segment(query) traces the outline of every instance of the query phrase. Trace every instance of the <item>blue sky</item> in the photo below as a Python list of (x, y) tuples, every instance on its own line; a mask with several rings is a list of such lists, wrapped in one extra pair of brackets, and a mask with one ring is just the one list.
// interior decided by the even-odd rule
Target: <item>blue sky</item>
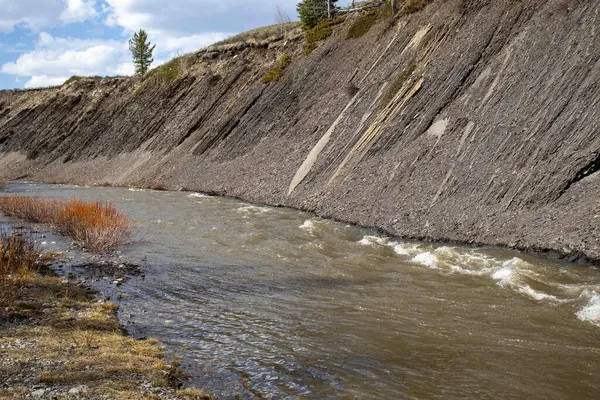
[[(290, 18), (296, 19), (295, 5), (298, 0), (275, 0), (271, 1), (255, 0), (0, 0), (0, 89), (49, 86), (60, 84), (73, 75), (129, 75), (134, 72), (126, 42), (135, 30), (142, 28), (149, 33), (150, 41), (157, 45), (154, 55), (155, 65), (183, 53), (193, 51), (240, 32), (276, 22), (276, 6), (280, 7)], [(340, 1), (341, 6), (349, 1)]]

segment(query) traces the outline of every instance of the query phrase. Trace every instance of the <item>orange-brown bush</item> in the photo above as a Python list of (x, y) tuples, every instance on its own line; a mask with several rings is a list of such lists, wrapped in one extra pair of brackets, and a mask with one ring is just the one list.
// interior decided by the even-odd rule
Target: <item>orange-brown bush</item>
[(69, 200), (60, 207), (55, 224), (60, 233), (70, 237), (90, 251), (97, 252), (105, 251), (115, 247), (127, 241), (131, 236), (131, 228), (129, 218), (114, 208), (109, 203), (93, 202), (84, 202), (80, 200)]
[(0, 197), (0, 212), (8, 216), (31, 222), (48, 223), (53, 223), (57, 212), (59, 208), (59, 202), (54, 200), (47, 200), (13, 196), (8, 197)]
[(49, 200), (21, 197), (0, 197), (0, 211), (6, 215), (32, 222), (44, 223), (53, 225), (60, 234), (71, 237), (79, 245), (92, 252), (102, 252), (113, 248), (128, 241), (132, 234), (131, 225), (128, 217), (112, 207), (109, 203), (93, 202), (86, 202), (74, 199), (60, 200)]

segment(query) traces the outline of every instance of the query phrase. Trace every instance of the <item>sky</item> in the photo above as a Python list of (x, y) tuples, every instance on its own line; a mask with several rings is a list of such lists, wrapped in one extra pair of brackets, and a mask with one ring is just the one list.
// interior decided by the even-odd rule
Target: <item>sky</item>
[[(59, 85), (72, 76), (98, 76), (131, 75), (134, 71), (128, 46), (128, 40), (136, 30), (145, 29), (151, 42), (156, 45), (154, 56), (156, 66), (178, 55), (197, 50), (215, 42), (244, 31), (276, 22), (276, 9), (278, 5), (292, 20), (297, 19), (296, 6), (297, 0), (29, 0), (0, 0), (0, 89), (29, 88)], [(341, 1), (337, 4), (343, 5), (349, 1)]]

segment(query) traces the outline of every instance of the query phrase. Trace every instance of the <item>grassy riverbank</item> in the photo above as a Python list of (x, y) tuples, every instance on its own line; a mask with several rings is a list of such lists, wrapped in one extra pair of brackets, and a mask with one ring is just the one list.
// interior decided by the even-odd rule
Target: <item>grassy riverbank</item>
[(33, 398), (46, 399), (211, 399), (208, 395), (197, 389), (178, 390), (177, 387), (182, 377), (177, 360), (168, 360), (164, 357), (163, 348), (157, 340), (135, 340), (126, 336), (122, 330), (116, 313), (118, 305), (97, 299), (97, 295), (77, 281), (64, 279), (53, 276), (47, 265), (52, 256), (39, 254), (32, 239), (21, 233), (4, 234), (0, 234), (0, 398), (21, 399)]

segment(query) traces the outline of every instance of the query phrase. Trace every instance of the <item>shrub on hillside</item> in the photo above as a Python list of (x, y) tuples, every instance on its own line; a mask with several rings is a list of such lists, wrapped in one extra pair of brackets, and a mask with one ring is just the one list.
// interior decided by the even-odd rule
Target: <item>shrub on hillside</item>
[(338, 0), (302, 0), (297, 5), (297, 10), (300, 19), (305, 29), (310, 29), (316, 26), (322, 20), (332, 17), (336, 10), (335, 4)]
[(371, 11), (362, 15), (354, 21), (354, 22), (350, 27), (347, 34), (347, 39), (350, 39), (362, 37), (364, 35), (375, 25), (379, 18), (379, 12), (375, 11)]
[(318, 42), (322, 41), (332, 35), (334, 26), (343, 22), (345, 18), (339, 17), (337, 18), (324, 20), (320, 22), (314, 27), (305, 31), (306, 44), (304, 50), (306, 55), (310, 54), (317, 46)]
[(277, 82), (280, 78), (283, 71), (291, 61), (291, 57), (289, 54), (285, 53), (276, 63), (273, 67), (271, 67), (261, 81), (264, 83)]

